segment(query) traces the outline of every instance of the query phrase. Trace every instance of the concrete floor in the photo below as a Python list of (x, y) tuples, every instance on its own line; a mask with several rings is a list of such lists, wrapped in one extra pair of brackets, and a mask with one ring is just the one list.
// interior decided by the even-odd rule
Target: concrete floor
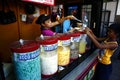
[(119, 54), (120, 55), (120, 47), (119, 48), (118, 52), (114, 54), (112, 58), (113, 70), (111, 75), (110, 80), (120, 80), (120, 56), (119, 57), (119, 60), (118, 57)]
[(113, 71), (111, 75), (110, 80), (120, 80), (120, 60), (115, 60), (113, 63)]

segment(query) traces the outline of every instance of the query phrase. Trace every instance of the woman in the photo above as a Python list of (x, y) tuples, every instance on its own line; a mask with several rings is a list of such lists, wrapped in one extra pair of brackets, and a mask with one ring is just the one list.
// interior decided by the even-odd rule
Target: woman
[(43, 15), (40, 15), (36, 21), (36, 23), (41, 25), (41, 30), (43, 35), (46, 36), (52, 36), (57, 34), (57, 33), (52, 31), (51, 28), (54, 27), (55, 27), (55, 25), (61, 24), (64, 20), (69, 19), (75, 19), (75, 17), (73, 16), (68, 16), (61, 19), (57, 21), (53, 22), (51, 22), (51, 20), (50, 15), (45, 14), (41, 14)]
[[(97, 38), (89, 28), (87, 28), (85, 29), (86, 33), (91, 39), (95, 45), (95, 46), (99, 48), (100, 50), (98, 57), (98, 63), (96, 67), (94, 75), (93, 80), (109, 80), (109, 78), (112, 72), (112, 67), (111, 58), (114, 53), (114, 52), (118, 46), (117, 39), (120, 34), (120, 24), (114, 23), (116, 24), (111, 24), (109, 28), (108, 29), (108, 36), (105, 38)], [(104, 42), (100, 43), (97, 41), (101, 41), (101, 40)]]

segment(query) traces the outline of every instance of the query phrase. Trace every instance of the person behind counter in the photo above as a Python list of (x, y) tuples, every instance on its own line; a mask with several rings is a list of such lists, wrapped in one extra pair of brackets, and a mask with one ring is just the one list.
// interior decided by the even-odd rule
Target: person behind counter
[[(112, 71), (112, 69), (111, 58), (114, 52), (118, 46), (117, 39), (120, 34), (120, 24), (114, 23), (110, 25), (108, 29), (108, 34), (107, 38), (97, 38), (89, 28), (87, 28), (85, 29), (86, 33), (91, 39), (96, 46), (97, 47), (100, 49), (98, 57), (98, 63), (96, 67), (94, 75), (92, 80), (109, 80), (110, 75)], [(99, 39), (100, 41), (103, 40), (103, 42), (101, 43), (98, 42)]]
[(52, 36), (57, 34), (57, 33), (52, 31), (51, 28), (55, 26), (56, 25), (61, 24), (64, 20), (69, 19), (75, 19), (75, 17), (71, 15), (72, 16), (68, 16), (61, 19), (57, 21), (53, 22), (51, 22), (50, 15), (45, 14), (41, 14), (43, 15), (40, 15), (36, 21), (36, 24), (40, 24), (41, 25), (41, 29), (43, 36)]

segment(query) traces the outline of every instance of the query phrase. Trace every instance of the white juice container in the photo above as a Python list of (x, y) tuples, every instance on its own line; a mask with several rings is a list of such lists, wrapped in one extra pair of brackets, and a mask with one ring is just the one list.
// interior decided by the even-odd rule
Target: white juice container
[(58, 43), (58, 39), (56, 38), (47, 38), (49, 39), (39, 40), (41, 41), (38, 40), (39, 43), (41, 48), (41, 52), (40, 56), (41, 64), (42, 73), (42, 77), (47, 78), (45, 77), (49, 77), (57, 72), (58, 68), (58, 58), (57, 51)]

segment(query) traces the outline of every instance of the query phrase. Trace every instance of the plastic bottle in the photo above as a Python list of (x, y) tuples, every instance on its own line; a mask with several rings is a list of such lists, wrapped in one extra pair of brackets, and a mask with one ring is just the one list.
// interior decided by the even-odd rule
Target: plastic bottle
[(85, 15), (83, 19), (83, 31), (84, 29), (84, 28), (88, 26), (88, 19), (86, 15)]

